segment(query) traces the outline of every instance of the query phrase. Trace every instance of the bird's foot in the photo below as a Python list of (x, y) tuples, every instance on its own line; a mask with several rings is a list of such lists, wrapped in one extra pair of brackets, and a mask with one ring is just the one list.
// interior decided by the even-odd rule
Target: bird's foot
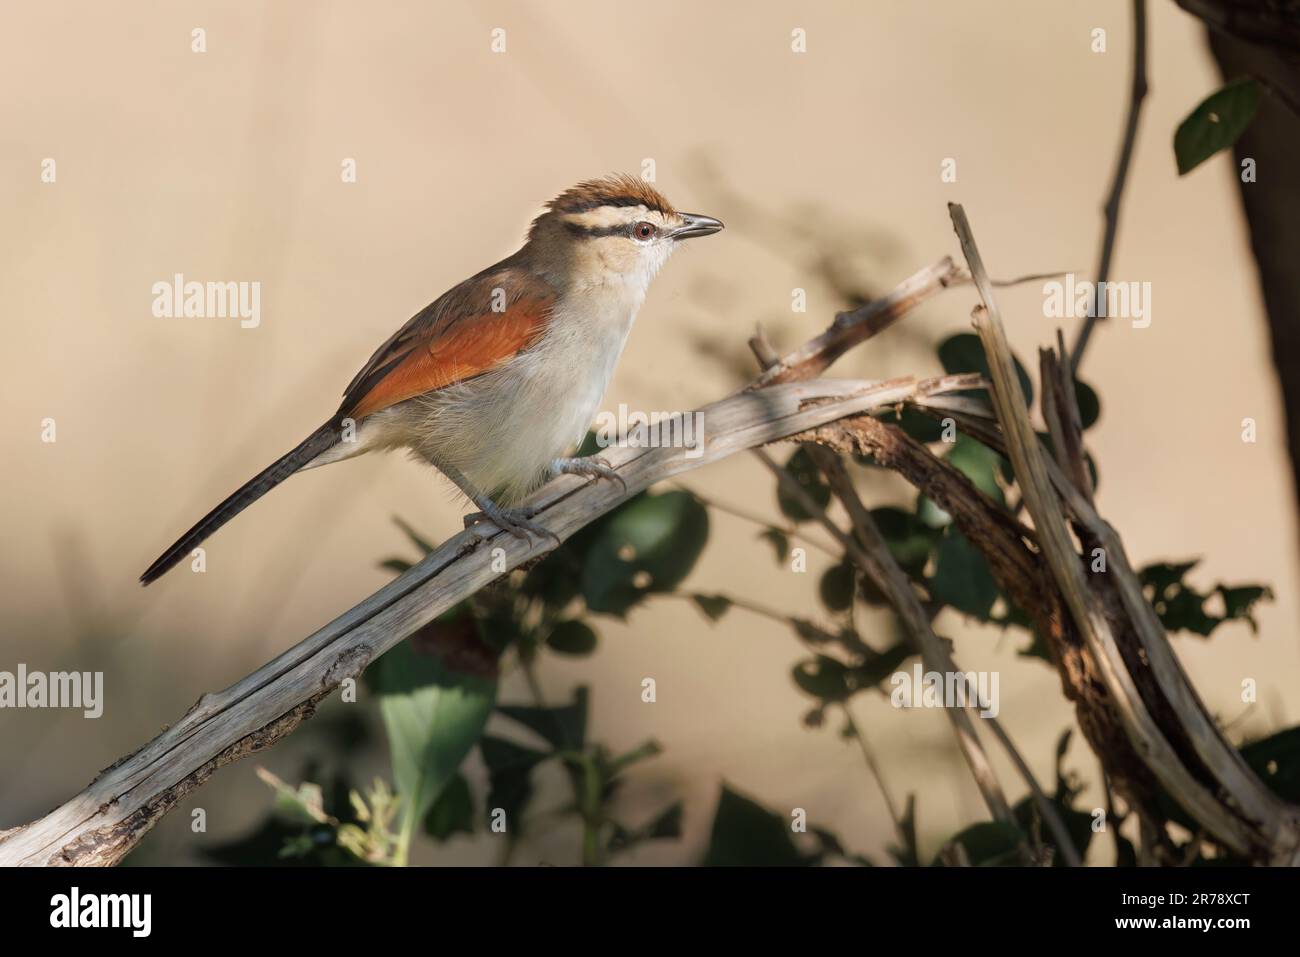
[(551, 475), (571, 474), (590, 477), (594, 480), (604, 478), (617, 482), (626, 493), (627, 487), (625, 481), (604, 458), (597, 456), (560, 458), (553, 461), (550, 466)]
[(530, 533), (540, 538), (549, 538), (554, 540), (557, 546), (561, 544), (559, 537), (541, 525), (531, 520), (537, 511), (531, 507), (505, 508), (497, 505), (489, 499), (483, 498), (474, 501), (481, 511), (465, 515), (464, 524), (466, 528), (489, 522), (516, 538), (525, 539)]

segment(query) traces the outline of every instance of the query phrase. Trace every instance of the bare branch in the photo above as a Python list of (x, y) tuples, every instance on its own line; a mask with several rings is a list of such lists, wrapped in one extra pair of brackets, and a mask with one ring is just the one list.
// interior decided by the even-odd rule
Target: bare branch
[(1086, 317), (1072, 352), (1072, 370), (1077, 373), (1097, 319), (1104, 310), (1106, 300), (1105, 284), (1108, 280), (1116, 238), (1121, 202), (1135, 145), (1142, 104), (1148, 92), (1147, 71), (1147, 31), (1146, 0), (1133, 0), (1134, 35), (1132, 79), (1124, 134), (1110, 191), (1104, 206), (1105, 223), (1097, 271), (1097, 287), (1092, 314)]
[[(1115, 554), (1104, 580), (1118, 586), (1153, 672), (1164, 700), (1155, 698), (1150, 687), (1139, 688), (1134, 679), (1148, 674), (1112, 626), (1101, 599), (1084, 575), (1083, 565), (1071, 540), (1049, 470), (1050, 465), (1030, 423), (992, 289), (962, 207), (951, 204), (952, 219), (984, 306), (975, 310), (975, 324), (985, 349), (993, 378), (993, 401), (1009, 455), (1050, 569), (1106, 685), (1132, 745), (1166, 789), (1216, 838), (1239, 854), (1253, 855), (1259, 852), (1294, 854), (1296, 837), (1294, 809), (1289, 809), (1251, 773), (1238, 753), (1223, 738), (1179, 668), (1153, 610), (1143, 597), (1135, 576)], [(1180, 752), (1168, 735), (1189, 739), (1195, 755)], [(1150, 709), (1167, 703), (1174, 713), (1157, 722)], [(1217, 778), (1217, 786), (1206, 786), (1201, 770)], [(1230, 804), (1220, 800), (1219, 787), (1232, 798)]]
[[(953, 671), (942, 642), (931, 630), (928, 619), (903, 572), (889, 554), (887, 544), (872, 523), (859, 530), (859, 535), (866, 534), (868, 540), (861, 543), (840, 529), (811, 498), (798, 481), (761, 449), (755, 449), (754, 454), (771, 470), (786, 492), (794, 498), (841, 543), (854, 562), (879, 584), (915, 642), (927, 669), (938, 671)], [(946, 708), (945, 712), (953, 724), (960, 749), (994, 819), (1009, 822), (1013, 820), (1003, 790), (965, 708)]]
[(779, 360), (746, 387), (744, 391), (753, 391), (776, 383), (810, 379), (819, 375), (849, 349), (878, 334), (923, 302), (949, 286), (962, 282), (965, 276), (949, 256), (911, 276), (885, 296), (875, 299), (852, 311), (839, 313), (834, 322), (826, 331)]

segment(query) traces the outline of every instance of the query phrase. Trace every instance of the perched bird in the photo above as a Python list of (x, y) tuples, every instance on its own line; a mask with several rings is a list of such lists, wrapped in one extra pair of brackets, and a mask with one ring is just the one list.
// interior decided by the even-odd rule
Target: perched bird
[(303, 441), (224, 500), (162, 554), (140, 577), (146, 585), (160, 577), (233, 517), (296, 472), (378, 450), (404, 449), (440, 470), (481, 510), (466, 518), (466, 525), (487, 520), (517, 536), (550, 534), (516, 503), (550, 476), (563, 473), (614, 476), (604, 461), (562, 457), (587, 432), (651, 281), (681, 240), (716, 233), (724, 224), (711, 217), (677, 212), (658, 191), (639, 178), (619, 175), (582, 182), (551, 201), (532, 224), (521, 250), (458, 284), (415, 315), (373, 354), (347, 387), (338, 411)]

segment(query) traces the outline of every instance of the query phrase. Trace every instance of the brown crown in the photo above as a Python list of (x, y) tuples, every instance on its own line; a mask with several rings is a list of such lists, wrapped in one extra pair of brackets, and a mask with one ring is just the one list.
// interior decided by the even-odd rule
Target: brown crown
[(562, 193), (546, 205), (553, 212), (561, 214), (578, 213), (604, 206), (633, 206), (642, 205), (671, 217), (676, 212), (664, 196), (642, 179), (628, 174), (616, 174), (600, 178), (584, 181)]

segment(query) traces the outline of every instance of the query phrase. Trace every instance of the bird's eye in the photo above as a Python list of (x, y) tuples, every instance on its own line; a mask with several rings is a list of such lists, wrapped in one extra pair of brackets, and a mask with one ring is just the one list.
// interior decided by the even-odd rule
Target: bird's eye
[(651, 223), (642, 221), (637, 223), (633, 227), (633, 236), (637, 239), (643, 241), (647, 241), (653, 238), (657, 234), (657, 229), (655, 225)]

